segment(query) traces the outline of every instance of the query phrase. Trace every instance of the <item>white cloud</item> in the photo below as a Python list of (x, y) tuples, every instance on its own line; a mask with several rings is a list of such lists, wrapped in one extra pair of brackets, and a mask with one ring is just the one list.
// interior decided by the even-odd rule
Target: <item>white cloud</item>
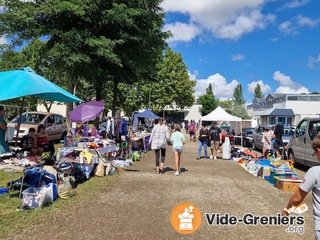
[[(275, 16), (271, 14), (263, 15), (261, 11), (263, 4), (269, 0), (242, 0), (240, 1), (228, 0), (221, 1), (215, 0), (169, 0), (162, 2), (162, 6), (166, 12), (176, 12), (189, 16), (189, 25), (201, 26), (201, 32), (196, 33), (198, 34), (208, 32), (212, 33), (213, 37), (224, 39), (230, 39), (234, 40), (239, 38), (245, 34), (253, 31), (256, 29), (263, 29), (269, 22), (274, 20)], [(171, 41), (180, 41), (181, 37), (178, 36)], [(183, 25), (176, 25), (177, 29), (179, 26), (184, 27)], [(179, 30), (178, 30), (175, 32), (184, 32)]]
[(178, 22), (171, 24), (166, 24), (163, 29), (165, 31), (166, 31), (170, 30), (173, 35), (173, 38), (168, 39), (168, 42), (188, 42), (193, 40), (201, 31), (199, 27), (194, 24), (189, 24)]
[(309, 68), (313, 69), (317, 67), (317, 65), (320, 65), (320, 55), (319, 53), (318, 57), (309, 56), (309, 60), (308, 65)]
[(284, 22), (279, 25), (279, 29), (283, 34), (288, 35), (296, 35), (298, 33), (297, 26), (293, 24), (293, 23), (289, 21), (286, 21)]
[(284, 4), (282, 8), (295, 8), (303, 6), (309, 3), (311, 1), (309, 0), (294, 0), (288, 3)]
[(245, 56), (241, 54), (236, 54), (238, 55), (232, 55), (231, 58), (232, 61), (241, 61), (245, 59)]
[(275, 42), (276, 42), (280, 39), (277, 37), (273, 38), (271, 38), (270, 41)]
[(310, 92), (307, 88), (300, 84), (291, 80), (290, 76), (287, 76), (280, 72), (281, 71), (276, 71), (273, 75), (273, 79), (278, 82), (280, 86), (276, 89), (275, 93), (282, 93), (293, 94), (308, 93)]
[(279, 25), (279, 29), (283, 34), (288, 35), (294, 35), (298, 34), (298, 30), (303, 27), (309, 27), (314, 28), (318, 26), (320, 21), (318, 20), (320, 19), (312, 19), (308, 17), (305, 17), (301, 15), (296, 15), (291, 21), (287, 21), (289, 20), (283, 22)]
[(253, 94), (254, 96), (254, 91), (258, 83), (260, 86), (263, 94), (270, 93), (271, 91), (271, 87), (267, 84), (266, 84), (261, 80), (257, 81), (255, 81), (248, 84), (247, 83), (248, 91), (248, 92)]
[(306, 26), (313, 28), (317, 26), (319, 24), (319, 20), (315, 19), (317, 20), (310, 19), (312, 18), (301, 16), (303, 15), (299, 15), (294, 18), (297, 24), (297, 25), (301, 27)]
[(206, 89), (209, 85), (211, 83), (213, 91), (215, 98), (223, 100), (232, 99), (234, 88), (240, 83), (236, 80), (232, 80), (229, 84), (223, 76), (218, 73), (215, 74), (210, 76), (206, 79), (200, 79), (196, 81), (195, 94), (196, 98), (197, 98), (201, 95), (206, 93)]

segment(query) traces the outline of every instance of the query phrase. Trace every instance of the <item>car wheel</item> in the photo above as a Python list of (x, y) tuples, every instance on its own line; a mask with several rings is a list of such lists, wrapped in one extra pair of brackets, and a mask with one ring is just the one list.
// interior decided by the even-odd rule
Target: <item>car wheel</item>
[(246, 147), (247, 147), (247, 143), (245, 139), (243, 139), (243, 146)]
[(288, 160), (292, 160), (293, 162), (294, 167), (298, 166), (299, 164), (296, 162), (294, 154), (291, 150), (288, 152), (288, 157), (287, 155), (288, 159)]

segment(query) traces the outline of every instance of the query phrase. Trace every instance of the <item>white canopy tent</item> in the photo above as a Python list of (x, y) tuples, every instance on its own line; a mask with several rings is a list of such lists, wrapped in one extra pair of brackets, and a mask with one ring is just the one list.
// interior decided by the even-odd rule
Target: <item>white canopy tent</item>
[(242, 119), (238, 117), (232, 115), (228, 113), (219, 106), (217, 108), (207, 115), (202, 117), (201, 118), (202, 121), (224, 121), (228, 122), (237, 121), (242, 121)]
[[(202, 117), (201, 116), (201, 121), (211, 121), (236, 122), (241, 122), (242, 120), (241, 118), (234, 116), (228, 113), (223, 109), (219, 106), (217, 108), (207, 115)], [(242, 132), (242, 124), (240, 124), (241, 127), (240, 132)], [(241, 139), (241, 146), (242, 144), (242, 137)]]

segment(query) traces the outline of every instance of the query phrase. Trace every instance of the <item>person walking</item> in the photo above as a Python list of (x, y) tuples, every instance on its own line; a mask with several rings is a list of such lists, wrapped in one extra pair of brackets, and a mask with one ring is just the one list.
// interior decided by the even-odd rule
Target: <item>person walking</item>
[(211, 154), (210, 159), (217, 159), (217, 151), (219, 150), (220, 146), (222, 143), (222, 136), (221, 129), (217, 126), (217, 122), (215, 121), (214, 121), (210, 130), (210, 136), (209, 134), (210, 144), (210, 148)]
[[(162, 173), (164, 173), (164, 168), (165, 157), (166, 153), (167, 141), (170, 137), (169, 132), (167, 126), (163, 123), (163, 118), (159, 118), (158, 122), (154, 127), (152, 130), (149, 144), (151, 145), (151, 149), (156, 151), (155, 152), (156, 172), (157, 174)], [(161, 164), (160, 161), (160, 151), (161, 153)]]
[(5, 142), (5, 133), (7, 129), (7, 124), (4, 118), (5, 114), (5, 111), (4, 106), (0, 105), (0, 154), (8, 152), (10, 152), (9, 144), (6, 140)]
[(179, 176), (180, 172), (181, 154), (182, 154), (183, 146), (186, 142), (184, 134), (181, 133), (181, 128), (179, 124), (175, 124), (174, 127), (174, 133), (171, 135), (170, 140), (173, 146), (173, 150), (174, 154), (176, 171), (175, 170), (175, 175), (178, 176)]
[(197, 160), (200, 160), (201, 152), (203, 146), (204, 149), (204, 156), (206, 160), (207, 158), (207, 149), (209, 141), (209, 131), (206, 127), (206, 124), (202, 123), (201, 129), (199, 131), (199, 136), (197, 142), (198, 140), (198, 153)]
[(196, 128), (195, 127), (194, 122), (191, 121), (190, 125), (188, 126), (188, 130), (190, 137), (190, 141), (194, 141)]
[[(320, 166), (312, 166), (306, 173), (303, 180), (300, 185), (298, 190), (292, 195), (286, 207), (282, 212), (282, 216), (288, 216), (292, 207), (296, 207), (300, 205), (306, 197), (308, 193), (312, 191), (313, 205), (314, 227), (314, 234), (316, 240), (320, 240)], [(320, 161), (320, 135), (317, 135), (312, 142), (312, 147), (315, 152), (311, 155), (319, 161)]]

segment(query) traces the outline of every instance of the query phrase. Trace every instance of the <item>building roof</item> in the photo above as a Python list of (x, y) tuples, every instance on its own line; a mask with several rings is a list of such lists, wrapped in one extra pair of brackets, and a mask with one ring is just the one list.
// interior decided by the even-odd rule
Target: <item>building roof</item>
[(269, 114), (267, 113), (262, 114), (261, 116), (295, 116), (295, 115), (292, 109), (273, 109)]

